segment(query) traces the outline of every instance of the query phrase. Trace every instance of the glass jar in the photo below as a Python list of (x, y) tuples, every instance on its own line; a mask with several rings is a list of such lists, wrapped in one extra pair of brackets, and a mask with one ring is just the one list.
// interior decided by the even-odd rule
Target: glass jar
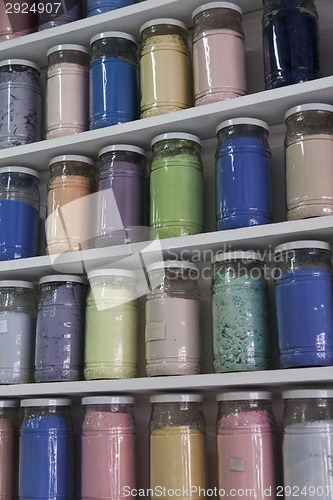
[(70, 415), (71, 400), (67, 399), (42, 399), (25, 399), (20, 402), (24, 413), (20, 429), (19, 464), (19, 497), (33, 499), (71, 500), (73, 496), (73, 433)]
[(319, 32), (317, 11), (313, 0), (264, 0), (263, 23), (263, 41), (265, 84), (266, 90), (315, 79), (321, 77), (319, 59), (318, 32)]
[(39, 174), (35, 171), (31, 169), (23, 167), (0, 167), (0, 261), (32, 257), (38, 255), (39, 213), (40, 206), (39, 183)]
[(238, 118), (222, 122), (217, 128), (218, 143), (216, 153), (216, 230), (232, 229), (257, 225), (272, 223), (271, 182), (271, 154), (268, 142), (268, 125), (263, 121), (251, 118)]
[(195, 394), (164, 394), (150, 397), (152, 407), (149, 427), (150, 433), (150, 488), (154, 491), (150, 499), (154, 500), (159, 498), (159, 489), (187, 492), (187, 494), (180, 495), (192, 500), (205, 498), (206, 478), (205, 449), (205, 423), (202, 406), (202, 396)]
[(136, 146), (119, 144), (106, 147), (99, 152), (100, 162), (97, 211), (97, 235), (94, 246), (98, 247), (142, 241), (149, 239), (149, 233), (147, 225), (148, 193), (148, 183), (146, 163), (146, 155), (143, 149)]
[(319, 103), (313, 103), (294, 107), (287, 112), (285, 118), (287, 127), (285, 141), (286, 169), (287, 211), (287, 219), (292, 220), (333, 214), (333, 106)]
[(131, 5), (136, 4), (135, 0), (87, 0), (87, 17), (89, 17), (121, 8)]
[(134, 37), (126, 33), (114, 31), (102, 33), (95, 36), (90, 40), (92, 59), (90, 70), (90, 129), (96, 129), (136, 120), (139, 116), (139, 65), (137, 53), (137, 45)]
[(23, 12), (23, 7), (21, 12), (15, 13), (12, 3), (11, 6), (8, 10), (12, 12), (11, 16), (6, 12), (7, 8), (6, 2), (0, 1), (0, 42), (16, 38), (36, 31), (37, 24), (37, 14), (33, 12), (27, 11)]
[(8, 500), (17, 498), (17, 473), (18, 451), (18, 402), (14, 400), (0, 400), (0, 500)]
[(81, 45), (66, 44), (53, 47), (47, 51), (48, 63), (46, 90), (46, 138), (50, 139), (78, 133), (89, 130), (89, 68), (90, 58), (89, 51)]
[(35, 338), (37, 299), (35, 287), (32, 283), (24, 281), (5, 280), (0, 282), (0, 384), (11, 384), (28, 383), (33, 382), (33, 374)]
[(152, 141), (152, 159), (150, 179), (150, 214), (151, 238), (164, 238), (182, 236), (201, 233), (203, 229), (203, 167), (201, 161), (201, 142), (199, 138), (191, 134), (179, 133), (167, 133), (155, 137)]
[(274, 249), (276, 265), (279, 272), (275, 280), (275, 292), (280, 362), (281, 368), (315, 366), (333, 366), (333, 276), (331, 247), (329, 243), (318, 241), (297, 241), (280, 245)]
[(267, 286), (265, 276), (265, 269), (264, 264), (259, 253), (250, 251), (236, 251), (234, 252), (226, 252), (215, 257), (213, 261), (212, 302), (213, 334), (213, 347), (214, 369), (215, 373), (237, 371), (248, 371), (269, 369), (271, 365)]
[(194, 22), (193, 41), (193, 61), (194, 95), (196, 106), (233, 98), (246, 94), (245, 55), (245, 39), (242, 24), (242, 11), (239, 6), (228, 2), (212, 2), (203, 5), (194, 10), (192, 16)]
[(233, 491), (251, 491), (252, 496), (259, 499), (270, 498), (275, 498), (277, 480), (276, 475), (276, 445), (275, 422), (271, 404), (272, 395), (268, 392), (231, 392), (217, 395), (218, 411), (216, 427), (217, 435), (218, 485), (220, 490), (224, 490), (227, 496), (234, 496)]
[(188, 43), (188, 33), (185, 25), (176, 19), (161, 18), (146, 22), (140, 28), (141, 41), (140, 64), (141, 98), (141, 118), (154, 116), (192, 107), (192, 87), (190, 55)]
[(59, 0), (59, 3), (52, 3), (50, 2), (42, 4), (44, 9), (39, 8), (39, 31), (63, 25), (81, 19), (81, 0), (71, 0), (70, 2), (67, 0)]
[(83, 277), (68, 275), (50, 275), (39, 279), (40, 291), (40, 297), (37, 317), (35, 363), (35, 382), (70, 381), (83, 380), (84, 341), (85, 315), (85, 305), (87, 289), (87, 282)]
[(149, 281), (149, 291), (146, 296), (146, 324), (145, 331), (146, 353), (146, 370), (147, 376), (171, 375), (191, 375), (201, 372), (200, 306), (200, 291), (198, 283), (199, 271), (194, 263), (182, 261), (164, 261), (148, 265), (147, 270)]
[(135, 426), (133, 412), (134, 398), (127, 396), (103, 396), (99, 397), (86, 397), (81, 400), (84, 407), (84, 416), (81, 441), (82, 451), (82, 461), (81, 487), (82, 500), (102, 499), (121, 499), (126, 497), (126, 490), (131, 491), (136, 488)]
[(2, 111), (0, 118), (0, 149), (32, 143), (41, 140), (41, 91), (39, 81), (40, 72), (36, 64), (32, 62), (21, 59), (9, 59), (0, 61), (0, 108)]
[(115, 379), (136, 377), (138, 360), (138, 309), (136, 287), (136, 276), (134, 272), (120, 269), (101, 269), (87, 273), (91, 288), (87, 298), (86, 319), (85, 354), (85, 367), (84, 371), (85, 379)]
[(283, 467), (285, 484), (289, 486), (292, 491), (306, 491), (307, 495), (326, 500), (331, 500), (333, 488), (332, 463), (333, 435), (333, 390), (313, 389), (285, 391), (282, 395), (285, 404), (283, 420), (284, 431), (283, 444)]
[(95, 228), (94, 212), (95, 208), (95, 200), (93, 196), (88, 196), (96, 191), (96, 171), (94, 161), (88, 157), (76, 155), (65, 155), (52, 158), (49, 163), (50, 167), (50, 177), (47, 188), (47, 212), (46, 227), (47, 253), (52, 254), (85, 249), (89, 247), (89, 240), (93, 239)]

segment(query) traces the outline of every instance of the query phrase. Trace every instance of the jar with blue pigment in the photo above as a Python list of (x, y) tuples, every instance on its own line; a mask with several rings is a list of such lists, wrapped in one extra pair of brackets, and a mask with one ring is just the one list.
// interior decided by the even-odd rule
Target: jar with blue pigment
[(39, 81), (40, 72), (36, 64), (30, 61), (19, 59), (9, 59), (0, 61), (0, 107), (1, 111), (0, 118), (0, 149), (32, 143), (41, 140), (41, 91)]
[(216, 229), (221, 230), (267, 224), (272, 222), (271, 188), (271, 154), (268, 142), (268, 125), (264, 121), (252, 118), (238, 118), (222, 122), (217, 128), (218, 144), (216, 154)]
[(87, 0), (87, 17), (93, 16), (128, 6), (135, 4), (137, 2), (134, 0)]
[(259, 253), (251, 251), (236, 251), (222, 253), (216, 256), (213, 261), (212, 302), (213, 342), (213, 361), (215, 373), (239, 371), (249, 371), (269, 369), (271, 365), (269, 326), (268, 298), (264, 264)]
[(262, 24), (263, 28), (263, 41), (265, 84), (266, 90), (311, 80), (321, 77), (320, 71), (318, 14), (313, 0), (263, 0), (264, 8)]
[(16, 166), (17, 167), (0, 167), (0, 261), (32, 257), (38, 255), (38, 240), (40, 197), (39, 192), (39, 176), (37, 172), (29, 168)]
[(137, 52), (137, 45), (134, 37), (126, 33), (113, 31), (99, 34), (90, 39), (92, 59), (90, 69), (90, 129), (96, 129), (136, 120), (139, 116), (139, 66)]
[(20, 430), (19, 463), (19, 498), (33, 500), (72, 500), (73, 496), (73, 434), (70, 413), (71, 400), (62, 398), (52, 399), (23, 399), (20, 404), (24, 412)]
[(275, 283), (275, 290), (280, 364), (282, 368), (316, 366), (333, 366), (333, 297), (332, 256), (330, 244), (322, 241), (297, 241), (280, 245), (274, 249), (277, 272)]

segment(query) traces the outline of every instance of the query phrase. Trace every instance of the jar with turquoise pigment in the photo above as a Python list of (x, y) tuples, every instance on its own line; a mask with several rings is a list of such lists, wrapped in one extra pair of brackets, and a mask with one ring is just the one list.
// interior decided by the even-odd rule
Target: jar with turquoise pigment
[(315, 79), (320, 77), (319, 40), (318, 14), (313, 0), (263, 0), (264, 8), (262, 24), (263, 28), (263, 41), (265, 84), (266, 89), (271, 89)]
[(203, 202), (203, 168), (201, 160), (201, 142), (199, 138), (193, 135), (185, 133), (167, 133), (159, 135), (152, 140), (152, 160), (150, 178), (150, 216), (151, 238), (164, 238), (182, 236), (201, 233), (204, 227)]
[(137, 0), (87, 0), (87, 17), (93, 16), (121, 8), (135, 4)]
[(234, 251), (217, 255), (213, 261), (212, 302), (213, 337), (213, 360), (215, 372), (249, 371), (269, 369), (271, 365), (269, 326), (267, 286), (265, 276), (264, 265), (259, 253), (250, 251)]
[(34, 500), (46, 499), (51, 500), (72, 500), (73, 496), (73, 433), (70, 412), (71, 400), (62, 398), (50, 399), (23, 399), (20, 404), (23, 409), (23, 417), (20, 429), (19, 464), (19, 498)]
[(92, 59), (90, 69), (90, 129), (97, 129), (131, 121), (139, 118), (139, 65), (137, 53), (137, 45), (134, 37), (126, 33), (114, 31), (97, 34), (90, 41)]
[(31, 282), (10, 280), (0, 281), (0, 384), (16, 384), (33, 382), (33, 373), (36, 323), (37, 305), (37, 296), (35, 287)]
[(4, 167), (0, 168), (0, 261), (32, 257), (38, 255), (39, 213), (40, 205), (39, 182), (39, 176), (37, 172), (29, 168), (15, 166), (17, 167)]
[(257, 225), (272, 223), (271, 184), (271, 154), (268, 142), (268, 125), (261, 120), (250, 118), (238, 118), (222, 122), (217, 128), (218, 143), (216, 153), (216, 230), (232, 229)]
[(282, 368), (316, 366), (333, 366), (333, 276), (331, 247), (329, 243), (311, 240), (291, 242), (280, 245), (274, 249), (276, 264), (278, 272), (275, 281), (275, 288), (280, 364)]

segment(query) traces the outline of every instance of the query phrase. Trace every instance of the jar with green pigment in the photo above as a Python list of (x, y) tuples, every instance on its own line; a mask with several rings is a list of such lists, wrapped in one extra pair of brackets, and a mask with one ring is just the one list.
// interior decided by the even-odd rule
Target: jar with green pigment
[(151, 198), (150, 217), (151, 239), (183, 236), (201, 233), (203, 229), (203, 169), (201, 161), (201, 142), (199, 138), (193, 135), (185, 133), (167, 133), (155, 137), (152, 141), (152, 161), (150, 177), (150, 194)]

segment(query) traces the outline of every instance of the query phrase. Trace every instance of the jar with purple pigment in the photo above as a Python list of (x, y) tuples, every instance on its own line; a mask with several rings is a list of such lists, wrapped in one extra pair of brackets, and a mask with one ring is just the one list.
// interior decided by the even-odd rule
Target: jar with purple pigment
[(40, 72), (36, 64), (30, 61), (19, 59), (9, 59), (0, 62), (0, 149), (3, 149), (35, 142), (41, 140), (41, 91), (39, 81)]
[(63, 25), (77, 20), (81, 18), (81, 12), (82, 8), (81, 4), (81, 0), (59, 0), (59, 3), (49, 2), (45, 2), (38, 4), (39, 12), (39, 31)]
[(87, 282), (83, 277), (71, 275), (51, 275), (40, 278), (40, 299), (37, 317), (35, 362), (35, 382), (68, 381), (82, 380), (83, 376), (84, 339), (85, 319), (85, 304), (87, 289)]
[(97, 233), (95, 246), (99, 247), (141, 241), (149, 239), (149, 229), (147, 225), (148, 193), (148, 179), (146, 165), (146, 155), (143, 149), (132, 145), (114, 145), (104, 148), (99, 152), (100, 160), (100, 167), (98, 183), (97, 224), (96, 223)]

